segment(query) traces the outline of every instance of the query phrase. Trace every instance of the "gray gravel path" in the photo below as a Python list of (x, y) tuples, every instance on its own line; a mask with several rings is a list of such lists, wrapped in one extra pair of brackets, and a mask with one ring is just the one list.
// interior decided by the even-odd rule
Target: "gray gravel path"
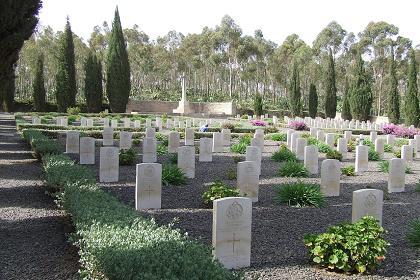
[(47, 196), (42, 186), (42, 172), (40, 164), (33, 159), (30, 152), (30, 147), (24, 143), (16, 133), (13, 116), (1, 114), (0, 119), (0, 279), (78, 279), (78, 258), (77, 249), (68, 243), (66, 234), (71, 231), (70, 220), (63, 211), (57, 209), (51, 197)]
[[(270, 159), (271, 153), (276, 150), (279, 143), (266, 141), (266, 151), (263, 155), (262, 172), (260, 179), (260, 187), (259, 202), (253, 204), (251, 268), (246, 269), (246, 279), (420, 279), (420, 251), (410, 247), (405, 238), (409, 221), (415, 218), (420, 218), (420, 193), (413, 190), (420, 177), (420, 159), (410, 164), (413, 173), (406, 176), (406, 192), (387, 195), (384, 204), (383, 224), (388, 231), (387, 240), (391, 243), (386, 261), (375, 276), (347, 275), (332, 273), (317, 268), (311, 264), (302, 240), (305, 234), (325, 231), (329, 225), (351, 220), (351, 209), (352, 191), (369, 187), (387, 190), (387, 174), (380, 172), (376, 162), (369, 162), (369, 171), (360, 176), (352, 177), (342, 176), (340, 197), (328, 198), (326, 208), (294, 208), (276, 204), (274, 186), (295, 180), (290, 178), (281, 178), (276, 175), (279, 165)], [(208, 188), (204, 184), (220, 179), (234, 187), (236, 180), (226, 180), (226, 169), (237, 169), (230, 153), (215, 154), (211, 163), (200, 163), (196, 158), (196, 178), (188, 180), (187, 186), (178, 187), (174, 186), (162, 187), (162, 210), (141, 211), (142, 215), (155, 218), (159, 224), (167, 224), (175, 221), (175, 227), (206, 244), (211, 244), (211, 210), (204, 207), (201, 198), (202, 193)], [(120, 166), (120, 182), (113, 184), (102, 184), (103, 188), (116, 196), (122, 201), (134, 208), (135, 174), (135, 166)], [(319, 175), (302, 181), (320, 183)], [(158, 156), (158, 162), (162, 163), (166, 157)], [(353, 164), (352, 160), (346, 160), (342, 165)], [(97, 163), (99, 158), (99, 148), (97, 148)], [(98, 175), (98, 166), (93, 167)], [(386, 154), (386, 158), (391, 158), (392, 154)], [(355, 154), (349, 154), (352, 159)]]

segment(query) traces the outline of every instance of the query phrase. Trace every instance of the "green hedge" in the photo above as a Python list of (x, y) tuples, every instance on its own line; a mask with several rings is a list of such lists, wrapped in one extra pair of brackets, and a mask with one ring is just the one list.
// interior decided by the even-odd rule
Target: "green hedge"
[[(143, 218), (133, 209), (120, 202), (113, 196), (103, 191), (95, 182), (95, 176), (92, 170), (86, 167), (77, 165), (68, 157), (63, 155), (48, 155), (43, 158), (43, 163), (47, 185), (54, 186), (59, 186), (58, 203), (71, 215), (76, 231), (72, 239), (79, 248), (80, 260), (82, 265), (81, 278), (90, 279), (231, 279), (243, 279), (242, 275), (228, 271), (217, 261), (213, 260), (210, 247), (201, 244), (188, 238), (177, 230), (172, 229), (168, 226), (158, 226), (154, 221)], [(37, 131), (23, 133), (25, 139), (46, 138), (41, 132)], [(48, 139), (51, 144), (56, 141)]]

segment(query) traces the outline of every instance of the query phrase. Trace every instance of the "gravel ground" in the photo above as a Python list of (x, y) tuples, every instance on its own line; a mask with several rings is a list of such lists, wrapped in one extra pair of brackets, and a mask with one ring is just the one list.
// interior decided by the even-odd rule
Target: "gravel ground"
[(15, 126), (12, 116), (6, 115), (0, 115), (0, 279), (78, 279), (78, 258), (77, 249), (67, 242), (66, 234), (71, 230), (70, 221), (63, 211), (57, 209), (52, 199), (44, 193), (41, 179), (42, 173), (40, 164), (32, 158), (29, 147), (16, 135)]
[[(391, 243), (386, 260), (374, 276), (346, 275), (338, 274), (319, 269), (311, 264), (302, 240), (305, 234), (324, 232), (328, 226), (341, 222), (351, 220), (351, 211), (352, 191), (369, 187), (386, 190), (387, 186), (387, 174), (378, 171), (377, 162), (369, 162), (369, 171), (360, 176), (354, 177), (341, 176), (341, 196), (334, 198), (327, 198), (327, 206), (323, 208), (295, 208), (276, 204), (274, 186), (297, 179), (276, 177), (279, 164), (270, 160), (271, 153), (276, 150), (279, 143), (266, 140), (263, 158), (260, 185), (259, 201), (253, 205), (252, 245), (251, 268), (244, 269), (247, 279), (420, 279), (420, 251), (410, 247), (405, 238), (409, 223), (412, 219), (420, 217), (420, 193), (413, 190), (420, 177), (420, 161), (418, 160), (409, 165), (414, 173), (406, 175), (406, 192), (395, 194), (385, 195), (383, 219), (383, 225), (388, 231), (387, 240)], [(174, 223), (175, 227), (206, 244), (211, 244), (211, 231), (212, 213), (202, 205), (201, 195), (207, 188), (205, 184), (220, 179), (234, 187), (236, 180), (227, 180), (226, 173), (227, 169), (237, 169), (230, 153), (215, 154), (211, 163), (200, 163), (196, 158), (196, 178), (188, 180), (187, 186), (174, 186), (162, 187), (162, 209), (156, 210), (141, 211), (142, 215), (154, 218), (160, 224)], [(121, 166), (120, 171), (120, 182), (113, 184), (102, 184), (103, 188), (134, 208), (135, 174), (135, 166)], [(349, 165), (354, 160), (354, 154), (349, 153), (349, 159), (343, 162), (343, 166)], [(320, 183), (320, 177), (302, 179), (307, 182)], [(158, 162), (163, 163), (167, 157), (159, 155)], [(93, 167), (98, 175), (98, 166)], [(97, 160), (99, 157), (99, 148), (97, 148)], [(385, 159), (393, 156), (387, 153)]]

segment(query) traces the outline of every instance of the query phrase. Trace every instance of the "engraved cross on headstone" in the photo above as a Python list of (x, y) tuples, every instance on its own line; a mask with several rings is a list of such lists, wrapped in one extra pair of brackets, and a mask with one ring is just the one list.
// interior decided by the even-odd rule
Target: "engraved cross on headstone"
[(150, 201), (150, 193), (154, 191), (151, 187), (152, 186), (148, 185), (147, 186), (143, 191), (148, 193), (148, 198)]
[(232, 253), (235, 253), (235, 242), (240, 242), (240, 239), (235, 239), (235, 233), (232, 233), (232, 240), (228, 240), (228, 242), (232, 242)]

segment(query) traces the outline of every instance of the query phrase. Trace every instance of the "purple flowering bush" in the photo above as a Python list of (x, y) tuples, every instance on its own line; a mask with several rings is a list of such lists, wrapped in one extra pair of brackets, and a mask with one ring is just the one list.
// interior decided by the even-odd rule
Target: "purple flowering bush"
[(265, 126), (267, 125), (266, 122), (265, 122), (261, 120), (252, 120), (250, 123), (254, 126)]
[(398, 137), (407, 138), (414, 138), (414, 135), (419, 134), (420, 134), (420, 130), (413, 128), (409, 128), (400, 126), (393, 124), (387, 124), (383, 126), (383, 133), (386, 134), (390, 134), (394, 135)]
[(289, 125), (290, 128), (301, 131), (305, 130), (309, 130), (309, 129), (306, 124), (302, 121), (291, 121)]

